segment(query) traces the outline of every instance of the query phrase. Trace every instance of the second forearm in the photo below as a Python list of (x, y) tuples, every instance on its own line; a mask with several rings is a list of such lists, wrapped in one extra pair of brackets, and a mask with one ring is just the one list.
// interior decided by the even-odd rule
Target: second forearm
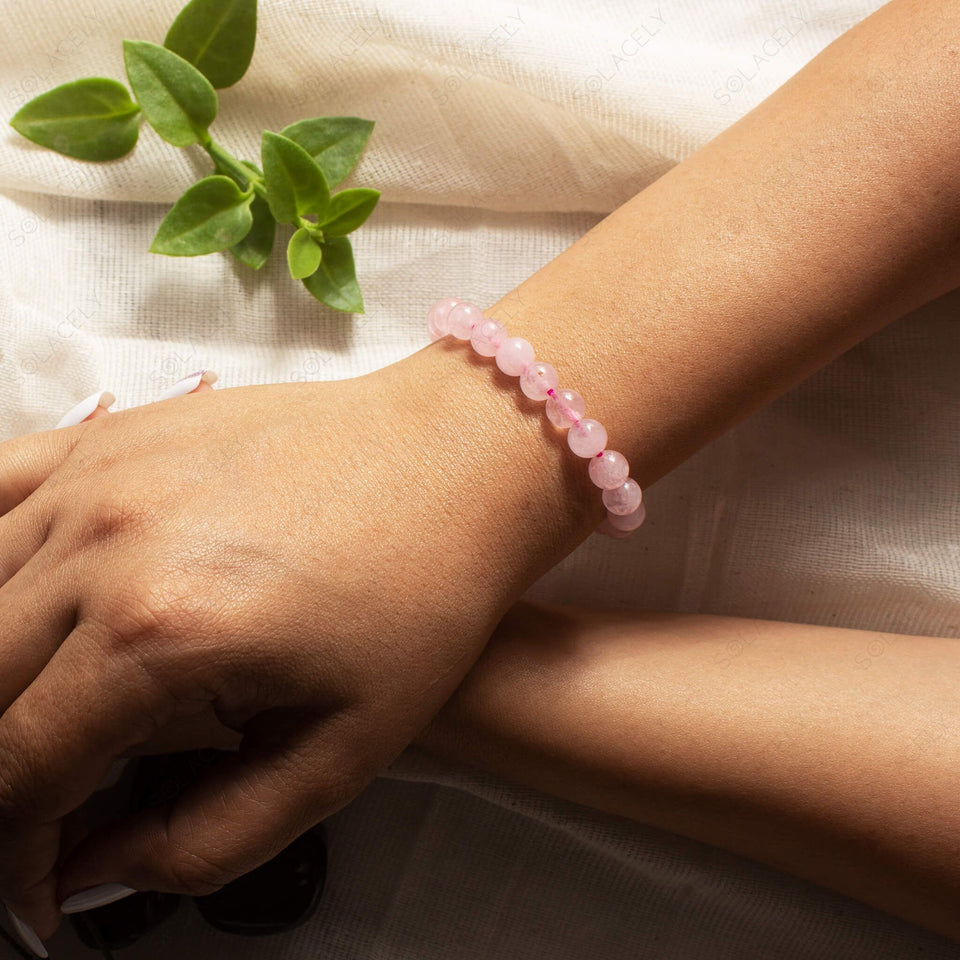
[(577, 802), (674, 831), (784, 869), (958, 939), (960, 803), (955, 798), (960, 767), (960, 713), (955, 696), (960, 673), (957, 641), (738, 618), (673, 614), (632, 615), (520, 604), (505, 618), (488, 650), (418, 742), (430, 751)]

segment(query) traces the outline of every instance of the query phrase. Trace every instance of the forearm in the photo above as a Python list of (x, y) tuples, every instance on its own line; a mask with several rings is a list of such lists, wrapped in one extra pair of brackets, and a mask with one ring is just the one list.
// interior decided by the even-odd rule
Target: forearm
[(482, 658), (417, 743), (436, 754), (592, 807), (671, 830), (794, 873), (960, 940), (960, 856), (960, 813), (956, 785), (960, 772), (960, 644), (954, 640), (705, 615), (606, 613), (518, 604), (504, 620)]
[(586, 236), (492, 308), (578, 387), (647, 483), (663, 475), (714, 436), (793, 385), (873, 331), (960, 283), (960, 4), (894, 1), (839, 38), (753, 111), (613, 213)]
[[(607, 425), (611, 447), (628, 455), (632, 474), (645, 488), (706, 443), (877, 329), (960, 283), (960, 55), (960, 5), (921, 4), (895, 0), (836, 40), (761, 105), (598, 224), (593, 230), (486, 311), (532, 342), (539, 357), (556, 365), (562, 383), (585, 396), (589, 414)], [(531, 578), (566, 554), (603, 516), (598, 492), (582, 482), (585, 470), (545, 421), (541, 405), (528, 400), (488, 360), (464, 361), (470, 347), (440, 341), (410, 358), (440, 419), (451, 418), (464, 447), (489, 442), (492, 452), (482, 466), (496, 493), (496, 528), (480, 516), (470, 528), (513, 540), (509, 558)]]

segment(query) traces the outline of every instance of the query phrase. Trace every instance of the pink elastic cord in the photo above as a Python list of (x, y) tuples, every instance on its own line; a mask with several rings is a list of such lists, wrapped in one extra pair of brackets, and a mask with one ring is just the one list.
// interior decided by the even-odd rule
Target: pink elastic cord
[(536, 360), (532, 346), (522, 338), (508, 336), (504, 323), (484, 316), (480, 306), (454, 298), (447, 298), (433, 305), (428, 314), (428, 326), (433, 340), (449, 335), (470, 343), (478, 355), (494, 358), (499, 369), (509, 375), (519, 377), (521, 391), (531, 399), (545, 402), (545, 413), (555, 427), (567, 430), (567, 444), (575, 454), (589, 460), (589, 477), (600, 490), (608, 514), (597, 529), (602, 533), (619, 539), (627, 536), (644, 522), (645, 514), (641, 488), (629, 475), (629, 462), (620, 452), (606, 449), (607, 431), (598, 421), (584, 417), (585, 407), (583, 399), (576, 391), (559, 388), (558, 372), (549, 364)]

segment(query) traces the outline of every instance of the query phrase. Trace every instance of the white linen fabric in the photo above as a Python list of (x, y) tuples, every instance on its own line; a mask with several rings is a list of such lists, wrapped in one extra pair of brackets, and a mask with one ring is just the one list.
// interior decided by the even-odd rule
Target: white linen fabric
[[(246, 78), (222, 95), (215, 136), (255, 160), (261, 131), (317, 115), (359, 115), (378, 124), (350, 184), (381, 188), (382, 204), (354, 240), (367, 314), (351, 317), (325, 309), (286, 277), (281, 250), (258, 276), (221, 255), (180, 261), (146, 251), (167, 206), (206, 168), (203, 156), (167, 146), (146, 127), (132, 156), (108, 165), (83, 164), (35, 147), (6, 127), (0, 140), (0, 438), (50, 428), (71, 405), (100, 387), (115, 392), (119, 408), (147, 402), (176, 379), (203, 365), (218, 371), (221, 385), (356, 376), (401, 358), (427, 343), (425, 314), (432, 301), (451, 294), (490, 304), (569, 245), (597, 221), (752, 108), (844, 31), (881, 5), (873, 0), (725, 0), (638, 4), (624, 0), (492, 0), (455, 4), (432, 0), (263, 0), (257, 52)], [(331, 877), (317, 918), (289, 935), (244, 941), (214, 933), (191, 908), (123, 955), (131, 958), (356, 958), (364, 960), (511, 958), (693, 960), (697, 958), (960, 958), (960, 947), (843, 897), (718, 850), (433, 761), (411, 749), (352, 804), (328, 821)], [(957, 298), (952, 294), (879, 332), (707, 447), (645, 493), (649, 520), (629, 542), (592, 537), (532, 589), (530, 596), (628, 608), (707, 612), (960, 638), (960, 529), (956, 487), (960, 472)], [(120, 0), (0, 0), (5, 25), (0, 90), (4, 118), (41, 90), (88, 74), (122, 77), (121, 39), (161, 40), (181, 0), (136, 4)], [(60, 959), (87, 955), (66, 923), (49, 946)], [(864, 664), (884, 654), (880, 642), (864, 646)], [(704, 665), (723, 684), (725, 657)]]

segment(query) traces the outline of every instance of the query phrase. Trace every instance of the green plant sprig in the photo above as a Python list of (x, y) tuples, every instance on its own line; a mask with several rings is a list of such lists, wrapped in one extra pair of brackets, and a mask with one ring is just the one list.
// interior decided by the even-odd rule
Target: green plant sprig
[(137, 143), (142, 119), (163, 139), (175, 147), (201, 146), (213, 162), (213, 172), (188, 188), (163, 219), (150, 246), (151, 252), (172, 256), (196, 256), (227, 250), (248, 267), (260, 270), (272, 252), (278, 223), (294, 227), (286, 248), (290, 277), (300, 280), (313, 297), (340, 311), (364, 312), (349, 235), (366, 221), (379, 201), (379, 190), (352, 187), (331, 194), (356, 165), (375, 124), (357, 117), (320, 117), (298, 121), (278, 132), (262, 133), (260, 167), (236, 157), (209, 134), (219, 106), (216, 90), (233, 85), (245, 74), (254, 53), (257, 23), (257, 0), (191, 0), (172, 23), (162, 46), (146, 41), (123, 41), (124, 64), (130, 90), (117, 80), (99, 77), (76, 80), (47, 91), (23, 106), (9, 122), (17, 131), (35, 143), (82, 161), (105, 162), (127, 155)]

